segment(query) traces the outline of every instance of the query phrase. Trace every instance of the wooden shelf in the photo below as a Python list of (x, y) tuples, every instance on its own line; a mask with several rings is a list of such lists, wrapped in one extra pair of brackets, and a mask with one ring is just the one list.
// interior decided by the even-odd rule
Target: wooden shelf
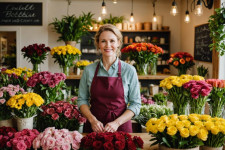
[[(170, 30), (119, 30), (122, 32), (170, 32)], [(89, 32), (96, 32), (99, 30), (89, 30)]]
[[(159, 73), (156, 75), (140, 75), (139, 74), (138, 79), (143, 80), (162, 80), (172, 75), (170, 74), (163, 74)], [(67, 79), (81, 79), (81, 77), (82, 75), (69, 74), (71, 75), (67, 76)]]

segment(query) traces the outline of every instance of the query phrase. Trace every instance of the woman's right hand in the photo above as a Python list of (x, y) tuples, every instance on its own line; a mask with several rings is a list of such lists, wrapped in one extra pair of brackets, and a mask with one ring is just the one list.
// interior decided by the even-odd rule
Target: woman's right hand
[(93, 131), (98, 133), (103, 132), (104, 132), (104, 128), (103, 123), (102, 123), (96, 119), (95, 120), (90, 122), (91, 124), (92, 129)]

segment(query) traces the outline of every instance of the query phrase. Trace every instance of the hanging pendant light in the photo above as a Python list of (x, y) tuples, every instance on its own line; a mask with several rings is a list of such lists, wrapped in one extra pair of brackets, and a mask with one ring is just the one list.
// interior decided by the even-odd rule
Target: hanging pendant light
[(175, 0), (172, 2), (172, 6), (170, 12), (171, 15), (176, 16), (178, 13), (177, 5), (175, 1)]
[(187, 9), (185, 13), (185, 18), (184, 19), (185, 23), (189, 23), (190, 22), (190, 18), (188, 8), (188, 0), (187, 1)]
[(196, 10), (195, 8), (195, 13), (197, 16), (201, 16), (203, 13), (202, 3), (201, 0), (198, 0), (197, 3)]
[(113, 0), (113, 3), (116, 4), (117, 4), (117, 0)]
[(103, 0), (102, 4), (102, 8), (101, 12), (102, 16), (105, 16), (107, 14), (106, 5), (104, 1), (105, 0)]
[(130, 22), (134, 22), (133, 7), (133, 0), (132, 1), (131, 11)]
[(153, 4), (154, 11), (153, 16), (153, 22), (157, 22), (157, 19), (155, 11), (155, 2), (157, 1), (154, 1)]

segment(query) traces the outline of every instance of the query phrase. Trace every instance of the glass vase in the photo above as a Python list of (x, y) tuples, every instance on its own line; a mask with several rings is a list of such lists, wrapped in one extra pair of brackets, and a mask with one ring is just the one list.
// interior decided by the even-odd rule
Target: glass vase
[(178, 69), (178, 74), (179, 76), (183, 74), (186, 74), (187, 70), (186, 68), (180, 68), (182, 69)]
[(196, 106), (192, 106), (192, 108), (190, 105), (189, 110), (189, 114), (204, 114), (205, 108), (205, 106), (199, 106), (201, 107)]
[(212, 117), (221, 117), (222, 119), (224, 110), (224, 105), (221, 105), (209, 104), (209, 112)]
[(150, 63), (150, 74), (152, 75), (156, 75), (157, 73), (157, 60), (158, 59), (154, 60)]
[(183, 115), (188, 115), (189, 113), (188, 107), (188, 103), (181, 105), (182, 104), (178, 105), (177, 105), (173, 103), (173, 112), (174, 114)]
[(40, 66), (40, 64), (35, 63), (31, 64), (33, 65), (33, 72), (36, 73), (40, 72), (41, 71)]
[(147, 63), (143, 64), (136, 64), (136, 67), (138, 75), (148, 75), (149, 64)]
[(67, 66), (62, 66), (62, 71), (67, 77), (69, 74), (69, 67)]

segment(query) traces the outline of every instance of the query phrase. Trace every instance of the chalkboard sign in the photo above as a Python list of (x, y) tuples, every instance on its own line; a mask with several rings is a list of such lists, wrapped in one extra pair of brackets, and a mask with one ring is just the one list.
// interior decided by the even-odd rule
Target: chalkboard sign
[(202, 25), (196, 26), (195, 29), (195, 33), (194, 50), (194, 59), (196, 60), (208, 62), (212, 62), (212, 50), (211, 52), (209, 46), (212, 42), (212, 39), (210, 37), (210, 32), (208, 24), (204, 24)]
[(20, 2), (17, 3), (13, 2), (0, 2), (0, 25), (42, 25), (42, 3), (38, 3)]

